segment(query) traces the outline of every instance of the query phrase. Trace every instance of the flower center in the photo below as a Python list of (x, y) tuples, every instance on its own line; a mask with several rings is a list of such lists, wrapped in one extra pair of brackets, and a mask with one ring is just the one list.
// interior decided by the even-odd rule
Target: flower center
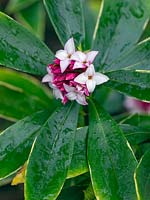
[(68, 58), (71, 58), (71, 54), (68, 54)]
[(88, 76), (88, 79), (91, 80), (92, 80), (92, 76)]

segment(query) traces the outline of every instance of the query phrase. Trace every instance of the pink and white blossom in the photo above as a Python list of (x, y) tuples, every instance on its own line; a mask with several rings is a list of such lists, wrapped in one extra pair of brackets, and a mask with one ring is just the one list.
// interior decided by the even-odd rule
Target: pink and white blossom
[(47, 68), (47, 74), (43, 77), (42, 82), (44, 83), (48, 83), (50, 88), (52, 88), (53, 92), (54, 95), (56, 99), (61, 99), (62, 103), (64, 104), (68, 102), (69, 100), (72, 101), (76, 100), (75, 101), (82, 105), (87, 105), (86, 98), (90, 93), (94, 91), (96, 85), (102, 84), (103, 83), (109, 80), (110, 79), (106, 76), (100, 73), (95, 72), (94, 65), (92, 64), (98, 52), (99, 51), (91, 51), (87, 53), (84, 53), (80, 51), (75, 52), (75, 48), (73, 38), (72, 38), (67, 41), (65, 45), (64, 50), (61, 50), (57, 51), (53, 63), (49, 64)]
[(73, 69), (84, 68), (88, 67), (88, 65), (89, 67), (91, 63), (92, 64), (94, 60), (98, 53), (98, 51), (91, 51), (87, 53), (83, 53), (83, 52), (78, 51), (74, 53), (71, 58), (75, 61)]
[(59, 59), (60, 61), (60, 66), (62, 74), (65, 70), (66, 70), (69, 65), (71, 60), (71, 56), (75, 53), (75, 47), (73, 38), (70, 38), (66, 43), (64, 47), (64, 50), (58, 50), (56, 53), (55, 57)]
[(77, 89), (77, 88), (69, 86), (69, 85), (64, 84), (64, 87), (67, 93), (66, 96), (68, 99), (72, 101), (72, 100), (76, 100), (79, 104), (83, 105), (87, 105), (86, 99), (84, 93), (80, 90)]
[(110, 79), (107, 76), (101, 73), (95, 72), (94, 66), (92, 63), (87, 69), (86, 71), (78, 75), (74, 80), (76, 82), (80, 84), (84, 84), (86, 85), (89, 92), (92, 93), (94, 90), (97, 84), (98, 85), (103, 84), (103, 83), (108, 81)]
[(47, 67), (47, 72), (49, 73), (45, 75), (42, 80), (43, 83), (50, 82), (54, 81), (53, 80), (53, 75), (50, 69)]

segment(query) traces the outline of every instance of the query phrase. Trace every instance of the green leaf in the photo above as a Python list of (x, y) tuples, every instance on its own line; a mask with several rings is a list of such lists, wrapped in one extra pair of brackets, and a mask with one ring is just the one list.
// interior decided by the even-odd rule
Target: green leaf
[(22, 9), (23, 9), (31, 5), (35, 2), (39, 0), (9, 0), (9, 2), (6, 8), (6, 11), (9, 13), (14, 13), (21, 10)]
[(50, 113), (54, 110), (56, 106), (53, 100), (52, 101), (52, 96), (48, 89), (45, 88), (39, 81), (32, 77), (28, 75), (27, 75), (3, 68), (1, 68), (0, 71), (0, 92), (1, 96), (0, 101), (0, 116), (7, 119), (16, 120), (20, 119), (37, 111), (43, 109), (47, 109)]
[(93, 102), (89, 102), (89, 114), (90, 120), (89, 124), (88, 147), (87, 151), (88, 155), (88, 160), (91, 177), (93, 188), (97, 199), (109, 200), (120, 199), (125, 199), (132, 200), (136, 198), (136, 194), (134, 184), (133, 175), (135, 168), (137, 164), (136, 160), (123, 134), (119, 128), (116, 123), (100, 106), (96, 105), (95, 106)]
[(123, 69), (134, 70), (150, 70), (150, 38), (147, 39), (141, 42), (130, 50), (125, 54), (121, 57), (120, 57), (108, 67), (108, 71), (114, 70), (112, 71)]
[(150, 101), (150, 86), (149, 82), (150, 78), (150, 71), (142, 70), (130, 71), (132, 70), (117, 70), (119, 71), (109, 72), (105, 74), (110, 78), (110, 81), (105, 84), (105, 86), (110, 87), (114, 89), (124, 93), (131, 96), (135, 97), (142, 100)]
[(144, 40), (149, 37), (150, 37), (150, 21), (149, 21), (146, 26), (144, 31), (140, 39), (140, 41)]
[(64, 45), (69, 38), (73, 37), (77, 46), (78, 47), (83, 41), (85, 36), (84, 23), (83, 14), (82, 5), (80, 0), (54, 0), (56, 1), (50, 0), (44, 0), (44, 4), (45, 6), (51, 21), (58, 36), (62, 44)]
[(29, 158), (26, 175), (25, 194), (26, 200), (41, 200), (46, 199), (51, 200), (56, 198), (60, 192), (66, 178), (67, 174), (68, 168), (70, 164), (73, 152), (75, 134), (77, 123), (79, 107), (77, 104), (68, 104), (62, 107), (53, 114), (48, 120), (45, 124), (38, 137), (36, 141), (32, 152)]
[(84, 200), (96, 200), (95, 196), (92, 185), (91, 183), (86, 189), (84, 192)]
[(50, 114), (46, 111), (40, 111), (19, 121), (15, 124), (11, 126), (0, 134), (0, 178), (4, 178), (4, 177), (9, 175), (23, 165), (26, 161), (30, 152), (32, 144), (38, 131), (47, 119), (49, 115)]
[(127, 117), (120, 122), (122, 124), (129, 124), (133, 126), (136, 126), (144, 130), (150, 130), (150, 122), (149, 124), (150, 120), (150, 115), (132, 114), (134, 115), (131, 115)]
[(46, 47), (44, 43), (43, 43), (23, 27), (12, 19), (6, 15), (0, 12), (0, 60), (0, 64), (5, 66), (33, 74), (38, 75), (44, 75), (46, 72), (46, 67), (53, 59), (53, 55), (51, 51)]
[(93, 48), (100, 51), (99, 55), (97, 56), (96, 65), (101, 66), (106, 72), (109, 68), (110, 63), (123, 54), (128, 51), (131, 47), (137, 43), (141, 36), (144, 28), (147, 22), (149, 17), (150, 7), (149, 0), (114, 0), (116, 1), (108, 0), (103, 0), (98, 19), (95, 31), (94, 38)]
[[(123, 103), (122, 103), (124, 99), (124, 96), (118, 92), (111, 89), (107, 87), (104, 86), (106, 85), (101, 85), (97, 87), (93, 94), (93, 99), (94, 99), (101, 104), (104, 109), (109, 113), (112, 115), (115, 115), (121, 112), (122, 112), (123, 108)], [(113, 103), (113, 107), (112, 105)]]
[(25, 26), (38, 37), (42, 39), (44, 39), (45, 27), (45, 13), (42, 2), (35, 2), (35, 3), (28, 7), (22, 10), (15, 15), (18, 20), (19, 21)]
[[(71, 178), (77, 176), (86, 172), (88, 172), (88, 168), (86, 152), (86, 147), (87, 133), (88, 127), (83, 127), (78, 129), (77, 129), (75, 141), (74, 150), (72, 159), (71, 164), (69, 168), (67, 178)], [(144, 142), (150, 138), (150, 133), (148, 128), (145, 128), (145, 123), (141, 126), (136, 122), (137, 125), (126, 124), (128, 123), (126, 122), (124, 123), (119, 125), (125, 135), (125, 136), (131, 145), (137, 145)], [(148, 116), (138, 116), (136, 115), (135, 117), (140, 119), (138, 120), (141, 121), (140, 118), (143, 117), (143, 120), (148, 120), (147, 122), (149, 123), (149, 119), (150, 120)]]
[[(93, 11), (90, 6), (91, 5), (87, 5), (90, 3), (86, 1), (88, 0), (82, 0), (84, 14), (85, 22), (85, 50), (87, 50), (91, 49), (93, 35), (94, 29), (96, 22), (97, 16), (97, 12), (95, 10)], [(95, 4), (97, 2), (94, 2), (94, 6)]]
[(77, 128), (76, 134), (74, 148), (71, 164), (70, 164), (67, 176), (67, 178), (71, 178), (79, 175), (84, 173), (88, 171), (88, 170), (87, 158), (86, 153), (87, 155), (86, 148), (87, 150), (86, 145), (87, 147), (86, 143), (88, 127), (83, 127), (78, 129)]
[(150, 151), (147, 151), (142, 158), (136, 169), (135, 174), (135, 181), (137, 193), (138, 200), (148, 200), (150, 196), (150, 189), (149, 191), (150, 187)]
[(144, 128), (138, 127), (136, 124), (136, 126), (128, 124), (120, 124), (120, 127), (123, 131), (127, 139), (131, 145), (137, 145), (146, 141), (149, 139), (150, 139), (150, 130), (148, 130)]

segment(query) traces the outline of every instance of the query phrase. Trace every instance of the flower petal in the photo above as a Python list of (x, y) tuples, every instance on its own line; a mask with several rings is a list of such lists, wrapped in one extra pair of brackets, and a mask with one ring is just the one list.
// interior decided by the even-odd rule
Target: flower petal
[(47, 67), (47, 71), (51, 76), (52, 73), (50, 67)]
[(60, 90), (58, 89), (53, 89), (53, 93), (56, 99), (63, 99), (63, 96)]
[(77, 60), (74, 64), (73, 69), (84, 68), (86, 67), (83, 65), (84, 64), (78, 61)]
[(86, 82), (87, 88), (90, 94), (91, 93), (94, 91), (96, 85), (96, 81), (94, 80), (87, 80)]
[(60, 63), (61, 73), (62, 73), (66, 70), (70, 63), (70, 61), (71, 60), (68, 59), (60, 61)]
[(53, 80), (53, 76), (49, 74), (47, 74), (43, 77), (42, 82), (44, 83), (48, 82), (52, 82)]
[(90, 64), (93, 63), (94, 60), (98, 53), (98, 51), (91, 51), (87, 53), (87, 60)]
[(98, 85), (99, 85), (103, 83), (108, 81), (109, 79), (109, 77), (101, 73), (96, 72), (93, 78), (95, 81), (97, 86)]
[(87, 57), (85, 53), (78, 51), (76, 51), (71, 57), (71, 59), (76, 61), (84, 63), (82, 62), (86, 62), (86, 59)]
[(66, 84), (63, 84), (64, 88), (65, 88), (66, 92), (74, 92), (75, 90), (75, 88), (70, 86)]
[(87, 69), (85, 72), (86, 76), (94, 76), (95, 72), (94, 65), (92, 63)]
[(57, 87), (52, 83), (48, 83), (49, 87), (53, 89), (57, 89)]
[(86, 99), (84, 95), (77, 94), (77, 96), (76, 100), (79, 104), (83, 105), (87, 105)]
[(86, 77), (85, 74), (86, 73), (82, 73), (78, 75), (74, 80), (76, 82), (81, 84), (85, 84), (88, 79), (87, 75)]
[(70, 92), (66, 94), (66, 97), (70, 100), (74, 100), (78, 97), (77, 96), (75, 92)]
[(67, 73), (66, 76), (65, 80), (69, 80), (69, 81), (74, 79), (78, 74), (79, 73)]
[(68, 54), (66, 50), (58, 50), (55, 55), (55, 57), (59, 59), (60, 60), (64, 60), (68, 58)]
[(66, 43), (64, 47), (65, 51), (66, 50), (69, 55), (72, 55), (75, 51), (75, 47), (73, 38), (70, 38)]

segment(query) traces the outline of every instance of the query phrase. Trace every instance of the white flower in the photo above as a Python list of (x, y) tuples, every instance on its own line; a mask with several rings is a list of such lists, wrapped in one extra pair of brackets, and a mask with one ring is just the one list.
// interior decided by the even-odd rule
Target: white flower
[(59, 59), (60, 61), (60, 66), (62, 74), (65, 70), (66, 70), (69, 65), (71, 60), (71, 56), (72, 56), (74, 52), (75, 54), (75, 47), (73, 38), (70, 38), (66, 43), (64, 47), (64, 50), (58, 50), (56, 53), (55, 57)]
[(53, 95), (54, 95), (56, 99), (60, 99), (63, 100), (64, 99), (62, 93), (54, 84), (50, 83), (49, 82), (49, 87), (53, 89)]
[(91, 51), (85, 54), (85, 53), (78, 51), (77, 51), (72, 55), (71, 59), (76, 61), (74, 64), (73, 70), (74, 69), (81, 68), (85, 68), (83, 67), (88, 66), (93, 63), (93, 62), (95, 58), (98, 53), (98, 51)]
[(47, 67), (47, 72), (49, 73), (45, 75), (42, 80), (43, 83), (49, 82), (52, 83), (53, 79), (53, 74), (52, 74), (50, 69)]
[(86, 99), (84, 94), (83, 93), (79, 91), (74, 87), (68, 86), (70, 85), (63, 84), (66, 91), (67, 92), (66, 97), (70, 100), (72, 101), (75, 100), (80, 104), (83, 105), (87, 105)]
[(56, 99), (60, 99), (63, 100), (64, 99), (62, 94), (60, 90), (58, 88), (54, 88), (56, 89), (53, 89), (53, 95), (54, 95)]
[(91, 94), (93, 92), (96, 86), (108, 81), (110, 79), (107, 76), (101, 73), (95, 72), (94, 66), (95, 65), (91, 64), (84, 73), (82, 73), (77, 76), (74, 81), (80, 84), (86, 84), (88, 90)]
[(56, 99), (63, 99), (63, 96), (60, 90), (52, 83), (53, 81), (53, 74), (52, 74), (50, 69), (47, 67), (48, 74), (47, 74), (43, 77), (42, 82), (44, 83), (48, 82), (48, 85), (51, 86), (49, 87), (53, 89), (53, 95), (54, 95)]

